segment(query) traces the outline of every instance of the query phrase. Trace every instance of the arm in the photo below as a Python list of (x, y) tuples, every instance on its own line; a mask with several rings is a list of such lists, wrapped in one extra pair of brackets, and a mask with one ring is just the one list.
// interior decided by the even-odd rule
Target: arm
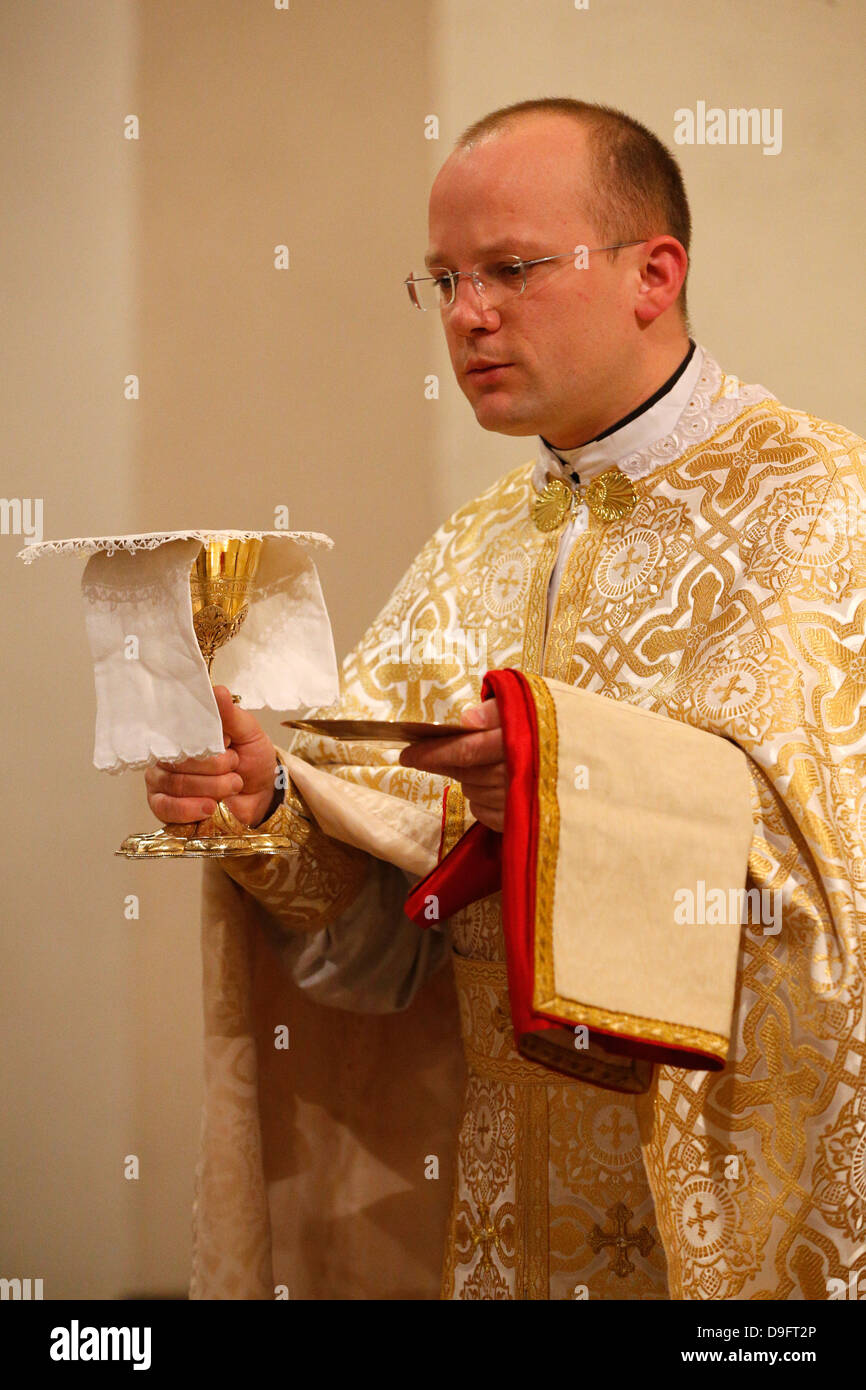
[[(445, 961), (449, 945), (442, 933), (421, 930), (407, 919), (403, 910), (407, 890), (417, 875), (322, 832), (287, 773), (285, 801), (258, 829), (264, 832), (278, 829), (289, 834), (297, 846), (296, 853), (225, 859), (219, 867), (260, 904), (260, 923), (288, 975), (316, 1002), (357, 1012), (382, 1013), (406, 1009), (423, 981)], [(329, 777), (333, 794), (339, 797), (340, 780)]]

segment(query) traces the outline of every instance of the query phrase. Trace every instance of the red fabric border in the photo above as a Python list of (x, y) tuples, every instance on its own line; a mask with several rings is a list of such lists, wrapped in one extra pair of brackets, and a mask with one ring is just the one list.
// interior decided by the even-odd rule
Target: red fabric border
[[(476, 821), (430, 873), (411, 888), (404, 905), (404, 913), (421, 928), (428, 928), (434, 922), (446, 920), (468, 904), (498, 891), (501, 885), (501, 866), (502, 836)], [(436, 915), (429, 915), (431, 895), (438, 899)]]

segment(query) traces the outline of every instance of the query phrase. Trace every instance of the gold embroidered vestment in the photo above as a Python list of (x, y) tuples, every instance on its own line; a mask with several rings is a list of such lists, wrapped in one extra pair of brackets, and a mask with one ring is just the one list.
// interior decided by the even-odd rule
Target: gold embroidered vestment
[[(747, 886), (779, 895), (781, 930), (749, 922), (742, 932), (730, 1062), (717, 1074), (656, 1066), (650, 1091), (636, 1098), (561, 1077), (518, 1056), (511, 1035), (498, 896), (473, 904), (448, 923), (467, 1075), (458, 1135), (442, 1290), (444, 1298), (823, 1299), (832, 1281), (866, 1267), (866, 1108), (863, 973), (866, 872), (866, 649), (866, 485), (863, 442), (725, 374), (708, 357), (682, 422), (631, 476), (636, 501), (626, 515), (609, 521), (590, 511), (585, 530), (575, 537), (547, 629), (547, 593), (561, 534), (533, 524), (533, 505), (545, 480), (531, 464), (515, 470), (453, 516), (426, 545), (344, 667), (340, 717), (441, 721), (476, 701), (485, 668), (512, 666), (661, 713), (736, 742), (749, 759), (754, 827)], [(357, 850), (330, 866), (320, 847), (305, 863), (301, 847), (291, 886), (244, 865), (228, 870), (288, 931), (308, 912), (320, 926), (349, 909), (364, 871)], [(290, 750), (319, 768), (434, 815), (441, 801), (442, 782), (396, 765), (393, 754), (302, 735)], [(468, 825), (459, 796), (450, 795), (446, 849)]]

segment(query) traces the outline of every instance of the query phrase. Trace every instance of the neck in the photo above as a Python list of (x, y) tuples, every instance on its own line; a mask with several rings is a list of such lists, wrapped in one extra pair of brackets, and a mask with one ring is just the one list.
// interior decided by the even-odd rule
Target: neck
[(562, 430), (556, 440), (547, 434), (541, 435), (554, 450), (568, 450), (581, 447), (605, 433), (629, 416), (654, 395), (676, 371), (690, 350), (690, 341), (684, 329), (682, 334), (669, 344), (653, 353), (652, 358), (629, 367), (628, 378), (617, 392), (592, 419), (569, 430)]

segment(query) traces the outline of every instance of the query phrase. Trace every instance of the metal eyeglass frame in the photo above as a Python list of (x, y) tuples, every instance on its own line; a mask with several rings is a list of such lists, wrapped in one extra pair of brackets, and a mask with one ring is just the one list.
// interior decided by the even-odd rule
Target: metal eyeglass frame
[[(526, 272), (529, 267), (569, 257), (574, 257), (579, 249), (589, 254), (602, 251), (608, 251), (643, 244), (646, 238), (596, 248), (574, 248), (564, 253), (525, 260), (517, 255), (501, 257), (502, 261), (513, 261), (515, 268), (520, 265), (523, 271), (521, 287), (512, 291), (512, 297), (522, 294), (526, 287)], [(444, 267), (439, 267), (449, 279), (451, 288), (450, 298), (440, 304), (441, 311), (449, 308), (455, 303), (458, 280), (464, 277), (471, 279), (479, 298), (486, 299), (486, 287), (479, 274), (480, 263), (470, 270), (462, 271), (451, 271)], [(444, 276), (438, 275), (416, 277), (411, 273), (404, 281), (412, 305), (422, 312), (427, 312), (413, 290), (416, 285), (427, 282), (439, 282)]]

